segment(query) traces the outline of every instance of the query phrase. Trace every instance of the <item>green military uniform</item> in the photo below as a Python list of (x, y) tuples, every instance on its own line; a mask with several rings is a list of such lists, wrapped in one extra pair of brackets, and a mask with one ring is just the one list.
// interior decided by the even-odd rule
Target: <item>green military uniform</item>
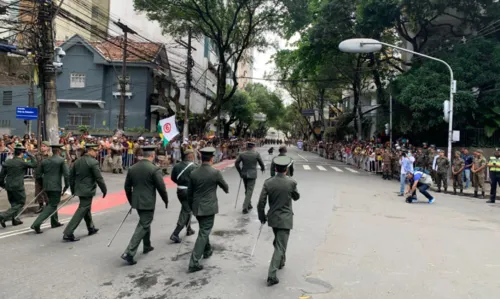
[[(235, 162), (235, 166), (240, 176), (243, 181), (245, 188), (245, 199), (243, 205), (243, 212), (244, 214), (248, 213), (248, 210), (252, 209), (251, 200), (257, 177), (257, 163), (259, 164), (263, 173), (265, 170), (265, 166), (259, 153), (251, 149), (256, 145), (253, 143), (249, 142), (247, 146), (248, 150), (244, 152), (239, 154)], [(243, 167), (239, 164), (242, 163)]]
[[(44, 160), (42, 164), (37, 168), (36, 175), (37, 173), (36, 180), (43, 185), (44, 190), (47, 194), (49, 200), (48, 204), (34, 222), (31, 227), (37, 234), (41, 233), (40, 227), (45, 220), (51, 215), (51, 227), (54, 228), (62, 226), (59, 222), (57, 213), (54, 213), (57, 209), (59, 202), (60, 204), (62, 193), (69, 188), (69, 170), (65, 159), (58, 155), (54, 155), (48, 159)], [(50, 147), (62, 149), (63, 145), (53, 145)], [(62, 176), (64, 179), (64, 191), (62, 185), (61, 180)]]
[(143, 146), (142, 149), (145, 158), (139, 161), (128, 170), (124, 186), (125, 192), (128, 200), (132, 208), (137, 210), (139, 217), (139, 222), (125, 252), (121, 257), (131, 265), (136, 264), (134, 257), (142, 240), (143, 243), (143, 252), (148, 253), (154, 249), (151, 245), (151, 225), (153, 220), (156, 203), (156, 190), (159, 193), (167, 208), (168, 208), (168, 196), (162, 174), (162, 170), (151, 162), (147, 157), (148, 153), (156, 151), (156, 146)]
[(447, 190), (447, 186), (448, 188), (447, 181), (447, 176), (450, 164), (450, 162), (447, 157), (443, 156), (441, 156), (437, 158), (436, 163), (437, 166), (436, 177), (438, 192), (441, 192), (441, 186), (443, 186), (445, 193)]
[(484, 187), (485, 177), (485, 173), (484, 169), (477, 171), (484, 166), (487, 165), (487, 162), (483, 155), (483, 151), (479, 149), (480, 150), (476, 150), (476, 151), (479, 155), (474, 158), (473, 163), (472, 170), (477, 172), (473, 172), (473, 176), (474, 196), (478, 198), (478, 189), (481, 188), (482, 194), (483, 199), (485, 195)]
[(415, 159), (415, 168), (420, 168), (423, 172), (426, 166), (426, 157), (424, 153), (423, 153), (420, 148), (417, 152)]
[(97, 233), (98, 229), (96, 229), (92, 220), (91, 210), (92, 200), (96, 193), (96, 184), (98, 185), (103, 194), (103, 198), (106, 196), (107, 188), (101, 173), (98, 161), (89, 152), (97, 154), (98, 146), (94, 144), (87, 144), (86, 146), (88, 152), (78, 159), (74, 164), (70, 171), (70, 186), (72, 194), (79, 197), (80, 201), (79, 206), (72, 218), (65, 229), (63, 239), (67, 241), (78, 241), (79, 239), (75, 238), (73, 234), (83, 218), (85, 220), (89, 235)]
[[(0, 173), (0, 187), (4, 188), (7, 192), (8, 200), (11, 205), (10, 209), (0, 214), (0, 225), (5, 228), (5, 221), (11, 220), (14, 226), (22, 224), (20, 220), (15, 218), (25, 205), (26, 200), (26, 196), (24, 184), (24, 176), (27, 168), (35, 168), (37, 164), (37, 159), (29, 153), (28, 154), (31, 160), (30, 162), (26, 162), (18, 156), (16, 156), (12, 159), (6, 160), (4, 163)], [(24, 152), (25, 148), (21, 145), (15, 146), (15, 154)]]
[(383, 164), (382, 169), (383, 175), (383, 179), (391, 179), (391, 170), (392, 156), (389, 150), (387, 149), (386, 149), (382, 156), (382, 160)]
[[(188, 185), (188, 202), (194, 215), (197, 219), (199, 224), (199, 233), (190, 259), (189, 268), (189, 272), (195, 272), (204, 269), (199, 263), (202, 257), (209, 258), (213, 252), (210, 244), (209, 237), (214, 224), (215, 215), (219, 212), (218, 206), (217, 189), (218, 185), (225, 193), (229, 193), (229, 188), (220, 171), (213, 168), (209, 162), (203, 162), (200, 167), (192, 171)], [(212, 147), (208, 147), (200, 150), (204, 161), (212, 157), (212, 162), (216, 150)]]
[(459, 189), (461, 194), (463, 193), (463, 170), (465, 166), (465, 161), (460, 156), (460, 152), (458, 151), (456, 152), (455, 153), (455, 158), (453, 162), (453, 166), (452, 169), (454, 194), (456, 194), (456, 190)]
[[(38, 202), (40, 206), (40, 210), (37, 212), (42, 212), (43, 206), (43, 205), (48, 203), (48, 199), (47, 194), (43, 188), (43, 185), (37, 180), (35, 180), (35, 195), (38, 195), (37, 202)], [(37, 158), (37, 167), (34, 172), (34, 176), (36, 179), (37, 175), (37, 170), (41, 165), (44, 160), (50, 158), (50, 155), (47, 153), (43, 153), (41, 150), (41, 145), (38, 149), (38, 153), (34, 156)], [(48, 141), (43, 141), (42, 144), (48, 147), (51, 145)]]
[[(292, 158), (291, 161), (289, 165), (288, 166), (288, 170), (287, 175), (291, 177), (293, 176), (294, 170), (294, 162)], [(276, 172), (275, 170), (276, 166), (274, 162), (275, 157), (272, 161), (271, 165), (270, 170), (271, 177), (275, 176)], [(286, 146), (281, 146), (279, 150), (280, 151), (280, 155), (279, 153), (278, 157), (283, 156), (287, 157), (286, 156), (286, 152), (287, 152)]]
[[(268, 273), (268, 278), (267, 282), (269, 286), (278, 283), (279, 281), (276, 275), (276, 271), (284, 267), (286, 259), (286, 252), (290, 231), (293, 227), (293, 219), (292, 200), (298, 200), (300, 196), (297, 190), (297, 183), (292, 179), (285, 176), (284, 172), (287, 166), (292, 160), (288, 157), (278, 157), (274, 159), (279, 171), (277, 175), (266, 180), (260, 195), (259, 203), (257, 207), (259, 219), (263, 225), (267, 220), (269, 226), (272, 227), (275, 238), (273, 243), (274, 247), (274, 251)], [(270, 207), (266, 217), (265, 210), (267, 199)]]
[[(176, 228), (170, 238), (170, 239), (176, 243), (180, 243), (181, 239), (179, 238), (179, 234), (185, 226), (187, 229), (187, 235), (191, 235), (195, 233), (191, 228), (190, 224), (191, 216), (191, 209), (189, 206), (187, 198), (188, 188), (190, 177), (191, 172), (199, 167), (194, 161), (184, 160), (182, 162), (176, 164), (172, 170), (171, 178), (173, 182), (177, 184), (177, 196), (181, 204), (181, 210), (178, 219)], [(194, 154), (193, 150), (189, 149), (184, 151), (184, 159), (190, 154)]]

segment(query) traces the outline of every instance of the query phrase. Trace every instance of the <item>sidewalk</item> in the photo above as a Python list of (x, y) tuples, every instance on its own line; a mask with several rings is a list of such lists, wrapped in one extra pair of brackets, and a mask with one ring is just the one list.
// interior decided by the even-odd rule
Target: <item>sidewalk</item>
[[(32, 178), (25, 179), (26, 203), (27, 204), (32, 201), (35, 196), (35, 183)], [(108, 184), (118, 183), (116, 179), (119, 179), (121, 185), (125, 179), (126, 170), (122, 175), (105, 172), (101, 172), (105, 181)], [(0, 193), (0, 212), (6, 211), (10, 208), (10, 204), (9, 204), (6, 191), (2, 190)], [(224, 160), (212, 166), (217, 169), (221, 170), (231, 165), (233, 165), (235, 160)], [(39, 204), (35, 202), (31, 205), (25, 210), (24, 214), (34, 213), (38, 208)], [(63, 203), (72, 196), (69, 190), (61, 197), (61, 203)], [(172, 168), (171, 165), (168, 170), (171, 174)], [(165, 175), (165, 177), (169, 177), (169, 175)], [(118, 178), (122, 177), (122, 179)]]

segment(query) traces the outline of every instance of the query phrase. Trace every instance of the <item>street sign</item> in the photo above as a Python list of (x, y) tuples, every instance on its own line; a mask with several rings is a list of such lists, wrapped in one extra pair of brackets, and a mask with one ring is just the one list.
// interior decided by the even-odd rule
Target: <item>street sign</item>
[(16, 117), (17, 119), (30, 120), (37, 120), (38, 118), (38, 108), (32, 107), (16, 107)]

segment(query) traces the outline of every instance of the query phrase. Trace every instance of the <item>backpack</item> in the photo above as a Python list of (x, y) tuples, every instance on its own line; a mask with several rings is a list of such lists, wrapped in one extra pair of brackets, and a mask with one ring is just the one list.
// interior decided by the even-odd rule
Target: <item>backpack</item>
[(423, 173), (419, 181), (423, 184), (429, 185), (429, 187), (432, 186), (433, 182), (431, 176), (427, 174)]

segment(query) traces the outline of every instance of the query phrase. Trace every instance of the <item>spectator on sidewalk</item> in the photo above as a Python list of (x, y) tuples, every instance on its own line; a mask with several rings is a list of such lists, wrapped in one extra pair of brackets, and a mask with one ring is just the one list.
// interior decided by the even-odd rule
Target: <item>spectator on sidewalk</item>
[(473, 163), (473, 156), (469, 153), (468, 149), (464, 148), (462, 151), (462, 159), (463, 159), (465, 163), (465, 167), (463, 173), (463, 178), (465, 182), (465, 189), (467, 189), (468, 188), (470, 183), (471, 183), (471, 170)]
[(412, 174), (413, 172), (413, 164), (415, 160), (415, 158), (410, 154), (412, 153), (403, 152), (399, 161), (400, 167), (400, 196), (404, 196), (404, 191), (407, 177), (407, 173), (411, 172)]

